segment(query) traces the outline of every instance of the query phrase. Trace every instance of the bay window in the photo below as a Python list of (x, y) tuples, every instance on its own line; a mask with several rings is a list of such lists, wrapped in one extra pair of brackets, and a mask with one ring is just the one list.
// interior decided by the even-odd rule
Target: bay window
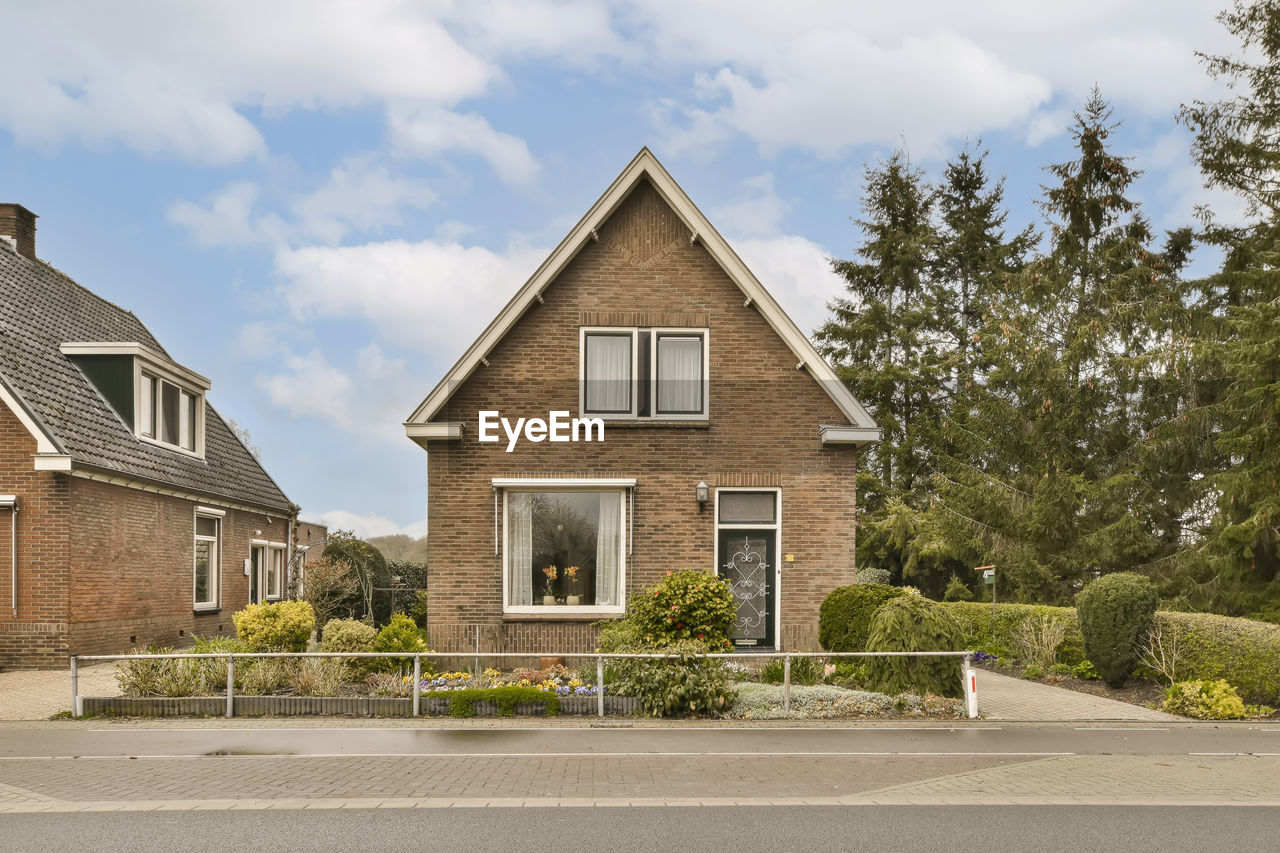
[(520, 613), (573, 612), (622, 612), (624, 607), (626, 493), (622, 488), (565, 488), (550, 489), (510, 488), (504, 492), (504, 596), (506, 612)]

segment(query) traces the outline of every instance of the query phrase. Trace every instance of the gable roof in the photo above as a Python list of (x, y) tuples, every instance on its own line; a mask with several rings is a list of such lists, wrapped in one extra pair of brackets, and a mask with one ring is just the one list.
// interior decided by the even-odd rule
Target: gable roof
[(646, 178), (689, 229), (691, 242), (699, 241), (765, 320), (797, 357), (797, 367), (808, 371), (849, 421), (826, 431), (842, 443), (863, 444), (879, 442), (881, 429), (801, 331), (647, 147), (643, 148), (527, 281), (405, 422), (406, 432), (413, 439), (457, 437), (456, 425), (431, 423), (433, 418), (442, 410), (455, 390), (484, 362), (488, 354), (534, 304), (541, 300), (541, 294), (592, 238), (596, 231)]
[(68, 457), (73, 471), (99, 472), (213, 499), (218, 498), (288, 513), (291, 502), (205, 398), (205, 458), (197, 458), (139, 440), (89, 379), (59, 348), (65, 343), (91, 341), (136, 344), (169, 358), (162, 347), (137, 316), (90, 292), (49, 265), (17, 254), (5, 245), (0, 245), (0, 396), (36, 438), (38, 454)]

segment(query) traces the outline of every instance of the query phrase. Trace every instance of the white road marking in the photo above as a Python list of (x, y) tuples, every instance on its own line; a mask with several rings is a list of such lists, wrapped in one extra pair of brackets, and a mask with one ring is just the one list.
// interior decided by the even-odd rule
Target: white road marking
[(1074, 731), (1101, 731), (1112, 732), (1135, 731), (1162, 732), (1170, 732), (1169, 728), (1126, 727), (1102, 727), (1090, 726), (1088, 727), (1075, 727)]

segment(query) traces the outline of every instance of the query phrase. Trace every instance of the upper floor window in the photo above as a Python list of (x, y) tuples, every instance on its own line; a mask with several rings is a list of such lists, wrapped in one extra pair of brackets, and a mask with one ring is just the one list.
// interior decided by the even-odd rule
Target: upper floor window
[(191, 452), (197, 452), (197, 437), (203, 414), (200, 405), (200, 396), (171, 382), (144, 371), (140, 373), (138, 411), (138, 434), (142, 437)]
[(581, 332), (580, 359), (580, 410), (582, 414), (608, 417), (698, 420), (706, 419), (708, 411), (708, 331), (704, 329), (647, 329), (583, 328)]

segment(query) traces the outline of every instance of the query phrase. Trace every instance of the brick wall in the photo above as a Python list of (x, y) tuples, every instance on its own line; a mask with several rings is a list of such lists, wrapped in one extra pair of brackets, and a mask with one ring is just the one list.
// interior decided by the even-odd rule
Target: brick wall
[[(462, 440), (433, 443), (428, 457), (431, 643), (444, 651), (468, 647), (468, 626), (481, 625), (492, 644), (514, 651), (588, 649), (595, 639), (591, 627), (562, 620), (548, 622), (502, 617), (501, 558), (494, 553), (494, 477), (636, 477), (633, 552), (626, 565), (628, 594), (677, 567), (713, 568), (715, 527), (711, 507), (699, 513), (693, 488), (703, 478), (712, 486), (775, 485), (783, 488), (780, 552), (795, 554), (795, 563), (784, 564), (780, 592), (783, 644), (811, 646), (819, 603), (831, 588), (853, 581), (856, 451), (820, 446), (817, 425), (847, 420), (807, 372), (796, 370), (796, 358), (699, 243), (690, 245), (688, 231), (648, 182), (643, 182), (545, 292), (544, 301), (521, 319), (435, 419), (465, 422)], [(509, 454), (505, 443), (481, 444), (476, 441), (477, 411), (496, 408), (506, 416), (545, 417), (550, 409), (578, 410), (579, 326), (614, 322), (639, 325), (691, 325), (691, 317), (710, 334), (710, 424), (665, 426), (606, 423), (604, 445), (521, 443)]]
[(68, 487), (66, 475), (33, 470), (32, 456), (36, 451), (36, 441), (7, 406), (0, 404), (0, 493), (18, 496), (17, 529), (18, 587), (16, 618), (14, 614), (10, 575), (12, 563), (11, 533), (12, 511), (0, 508), (0, 667), (29, 666), (64, 666), (68, 652), (67, 594), (68, 588)]
[(287, 542), (287, 519), (228, 508), (222, 521), (221, 610), (214, 612), (193, 612), (194, 511), (198, 503), (188, 500), (74, 477), (71, 486), (71, 550), (73, 585), (70, 598), (71, 646), (79, 654), (113, 653), (150, 645), (177, 646), (189, 644), (191, 635), (234, 634), (231, 614), (249, 603), (249, 586), (242, 567), (250, 554), (250, 539)]

